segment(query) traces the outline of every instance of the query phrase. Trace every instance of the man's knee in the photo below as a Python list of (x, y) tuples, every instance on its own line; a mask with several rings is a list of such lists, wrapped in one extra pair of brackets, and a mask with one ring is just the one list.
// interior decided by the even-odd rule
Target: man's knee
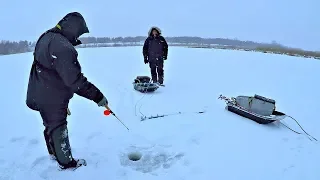
[(153, 69), (157, 67), (155, 62), (151, 61), (149, 62), (149, 66), (152, 70)]
[(149, 64), (151, 72), (152, 73), (156, 73), (157, 68), (156, 63), (152, 62), (149, 63)]
[(164, 71), (163, 66), (159, 65), (158, 67), (157, 65), (157, 69), (158, 73), (163, 74)]
[(44, 107), (40, 109), (40, 114), (42, 118), (44, 126), (46, 127), (46, 131), (49, 133), (54, 129), (59, 126), (63, 124), (67, 124), (67, 108), (53, 107)]
[(45, 125), (47, 134), (52, 134), (53, 131), (58, 128), (65, 125), (65, 126), (67, 125), (67, 121), (66, 120), (63, 120), (59, 121), (52, 122), (49, 124)]

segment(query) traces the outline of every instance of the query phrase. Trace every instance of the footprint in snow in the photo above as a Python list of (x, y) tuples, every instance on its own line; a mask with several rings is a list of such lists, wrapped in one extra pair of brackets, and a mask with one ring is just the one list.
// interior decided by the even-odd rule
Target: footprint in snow
[(193, 137), (189, 139), (189, 142), (192, 144), (199, 145), (200, 143), (200, 138), (198, 137)]
[(26, 138), (21, 136), (22, 137), (15, 137), (11, 138), (10, 142), (13, 143), (24, 141)]
[(45, 164), (52, 163), (56, 163), (56, 161), (50, 159), (49, 155), (47, 156), (43, 156), (36, 158), (33, 162), (31, 166), (32, 169), (36, 167), (37, 166), (43, 167), (47, 165)]
[(287, 173), (286, 172), (291, 170), (292, 172), (294, 170), (295, 166), (296, 165), (290, 165), (290, 166), (283, 169), (283, 173)]
[(44, 156), (36, 158), (32, 164), (32, 167), (34, 167), (40, 164), (40, 165), (44, 163), (45, 162), (47, 158), (50, 158), (46, 156)]
[(169, 168), (175, 163), (183, 157), (184, 157), (184, 154), (182, 153), (180, 153), (178, 154), (173, 157), (168, 158), (162, 166), (163, 168), (167, 169)]
[(101, 135), (103, 133), (99, 132), (94, 132), (96, 133), (93, 133), (87, 137), (87, 140), (88, 142), (97, 137)]
[(282, 141), (287, 142), (290, 140), (287, 138), (282, 138)]
[(92, 151), (91, 156), (95, 157), (100, 155), (99, 154), (95, 152), (93, 152)]
[(189, 166), (190, 165), (190, 161), (188, 160), (184, 160), (183, 163), (184, 166)]
[(28, 146), (34, 146), (38, 144), (39, 144), (39, 140), (35, 139), (31, 139), (30, 141), (29, 139)]
[(50, 165), (40, 172), (39, 171), (39, 175), (42, 179), (49, 180), (53, 180), (58, 179), (55, 176), (58, 171), (59, 167), (58, 169), (58, 166)]
[(119, 170), (118, 169), (117, 175), (119, 178), (120, 179), (128, 179), (127, 175), (128, 175), (127, 171), (123, 169)]

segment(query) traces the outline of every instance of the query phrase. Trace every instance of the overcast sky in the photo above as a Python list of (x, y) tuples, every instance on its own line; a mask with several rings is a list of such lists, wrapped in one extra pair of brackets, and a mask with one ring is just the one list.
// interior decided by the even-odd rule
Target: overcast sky
[(113, 0), (109, 1), (105, 0), (57, 0), (48, 2), (40, 0), (7, 0), (1, 2), (0, 11), (0, 39), (9, 40), (30, 40), (35, 41), (42, 32), (54, 26), (63, 16), (69, 12), (77, 11), (83, 14), (92, 33), (84, 36), (129, 36), (146, 35), (151, 25), (159, 26), (162, 30), (164, 36), (192, 36), (211, 37), (234, 38), (241, 40), (251, 40), (261, 42), (270, 42), (274, 40), (285, 45), (313, 50), (320, 50), (320, 0), (219, 0), (163, 0), (159, 1), (137, 0)]

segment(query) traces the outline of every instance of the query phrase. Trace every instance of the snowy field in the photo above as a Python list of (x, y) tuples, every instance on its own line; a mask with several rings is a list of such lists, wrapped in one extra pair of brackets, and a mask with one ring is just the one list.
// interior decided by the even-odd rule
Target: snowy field
[[(148, 66), (143, 63), (141, 47), (129, 47), (125, 48), (109, 48), (79, 49), (79, 60), (88, 79), (99, 87), (109, 100), (110, 107), (129, 128), (129, 132), (114, 116), (103, 116), (104, 109), (99, 107), (94, 103), (76, 95), (71, 101), (70, 108), (72, 114), (68, 119), (69, 136), (74, 157), (87, 159), (88, 166), (81, 167), (75, 171), (59, 171), (57, 164), (48, 158), (43, 133), (44, 128), (39, 114), (28, 109), (25, 103), (28, 76), (33, 58), (32, 53), (0, 56), (1, 107), (0, 120), (0, 180), (63, 180), (67, 179), (82, 180), (197, 180), (320, 180), (320, 148), (317, 141), (311, 141), (303, 134), (296, 134), (280, 124), (261, 125), (225, 110), (225, 102), (217, 99), (219, 95), (232, 96), (257, 94), (275, 99), (277, 109), (296, 118), (305, 130), (316, 138), (320, 139), (319, 91), (320, 62), (316, 60), (277, 55), (269, 55), (260, 53), (209, 49), (197, 49), (170, 47), (168, 59), (165, 63), (165, 81), (166, 87), (162, 87), (152, 94), (145, 95), (133, 90), (132, 82), (137, 75), (150, 75)], [(140, 121), (142, 115), (151, 116), (178, 112), (186, 112), (178, 115)], [(129, 161), (128, 154), (138, 151), (142, 156), (139, 161)], [(286, 118), (283, 122), (293, 129), (302, 132), (293, 120)], [(198, 114), (193, 112), (206, 110), (206, 113)]]

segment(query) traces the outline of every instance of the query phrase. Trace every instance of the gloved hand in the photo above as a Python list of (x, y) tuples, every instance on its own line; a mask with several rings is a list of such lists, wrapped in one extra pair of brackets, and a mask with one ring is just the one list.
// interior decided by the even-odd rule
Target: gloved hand
[(163, 60), (167, 60), (167, 56), (163, 56)]
[(144, 62), (146, 65), (149, 61), (148, 62), (148, 57), (146, 55), (144, 58)]
[(98, 104), (99, 107), (108, 105), (108, 101), (107, 101), (106, 97), (103, 97), (102, 99)]

